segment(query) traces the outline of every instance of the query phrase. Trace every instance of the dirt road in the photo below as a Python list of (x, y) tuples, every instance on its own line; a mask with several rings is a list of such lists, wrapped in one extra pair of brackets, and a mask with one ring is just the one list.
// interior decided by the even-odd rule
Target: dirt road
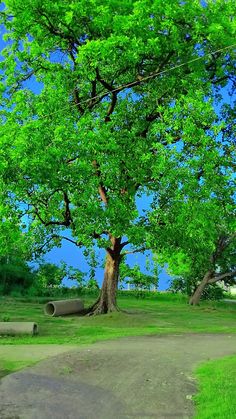
[(176, 419), (191, 418), (194, 413), (194, 406), (191, 397), (196, 391), (196, 383), (192, 375), (195, 367), (201, 362), (236, 353), (236, 335), (208, 335), (192, 334), (187, 335), (153, 336), (124, 338), (118, 340), (102, 342), (87, 346), (80, 347), (67, 353), (61, 354), (43, 361), (32, 367), (5, 377), (1, 380), (0, 391), (0, 419), (123, 419), (135, 418), (142, 419), (151, 418)]

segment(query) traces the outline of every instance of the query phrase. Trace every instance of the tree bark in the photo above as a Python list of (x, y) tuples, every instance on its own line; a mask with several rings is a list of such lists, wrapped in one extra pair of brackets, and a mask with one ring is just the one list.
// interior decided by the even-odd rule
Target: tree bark
[(192, 305), (198, 305), (200, 301), (202, 293), (205, 288), (209, 282), (209, 281), (212, 277), (212, 271), (207, 271), (207, 272), (204, 277), (202, 281), (198, 286), (191, 297), (189, 301), (189, 304)]
[(104, 274), (104, 278), (100, 295), (98, 299), (93, 306), (88, 309), (88, 315), (94, 315), (105, 314), (111, 312), (119, 311), (117, 304), (117, 292), (119, 273), (119, 269), (121, 258), (120, 252), (117, 251), (112, 253), (108, 252), (107, 251), (105, 269)]

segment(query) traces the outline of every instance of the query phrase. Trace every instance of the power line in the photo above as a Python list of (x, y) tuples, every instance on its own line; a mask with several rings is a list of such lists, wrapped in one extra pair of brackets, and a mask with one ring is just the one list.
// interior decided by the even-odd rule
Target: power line
[[(104, 92), (84, 100), (79, 102), (79, 106), (80, 105), (87, 103), (106, 96), (113, 93), (119, 93), (120, 91), (130, 87), (138, 85), (151, 79), (164, 74), (168, 73), (191, 63), (199, 61), (203, 59), (207, 56), (212, 56), (212, 55), (234, 47), (236, 47), (236, 43), (231, 45), (227, 46), (206, 54), (203, 56), (197, 57), (190, 60), (186, 62), (179, 64), (175, 66), (159, 72), (154, 73), (150, 75), (126, 84), (125, 85), (121, 85), (113, 89), (105, 91)], [(39, 120), (44, 119), (57, 114), (62, 111), (68, 109), (65, 107), (60, 109), (60, 111), (56, 111), (48, 114), (44, 116), (38, 117), (37, 120)], [(77, 103), (71, 105), (71, 107), (77, 107), (78, 105)]]

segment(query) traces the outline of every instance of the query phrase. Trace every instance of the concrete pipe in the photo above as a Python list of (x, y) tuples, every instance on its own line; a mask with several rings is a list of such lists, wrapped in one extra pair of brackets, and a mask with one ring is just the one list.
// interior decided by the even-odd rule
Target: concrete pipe
[(34, 335), (38, 333), (38, 326), (36, 323), (32, 322), (0, 322), (0, 336), (3, 335)]
[(45, 305), (44, 311), (46, 315), (52, 316), (54, 317), (69, 314), (75, 314), (81, 312), (84, 308), (84, 304), (82, 300), (78, 299), (73, 299), (69, 300), (51, 301)]

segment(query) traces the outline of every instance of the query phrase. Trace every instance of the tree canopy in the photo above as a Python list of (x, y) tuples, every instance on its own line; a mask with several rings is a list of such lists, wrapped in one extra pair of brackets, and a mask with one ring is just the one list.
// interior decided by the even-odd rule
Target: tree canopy
[[(236, 256), (235, 252), (236, 236), (236, 229), (235, 210), (236, 206), (235, 183), (235, 164), (236, 150), (234, 146), (234, 138), (230, 129), (226, 128), (223, 136), (216, 139), (213, 150), (210, 146), (206, 147), (207, 154), (202, 154), (196, 173), (190, 165), (186, 168), (182, 166), (177, 177), (175, 184), (169, 185), (162, 189), (162, 194), (157, 195), (157, 203), (153, 202), (153, 211), (149, 213), (149, 221), (152, 226), (151, 236), (152, 246), (159, 253), (159, 262), (164, 263), (168, 262), (169, 270), (172, 274), (186, 278), (186, 284), (193, 290), (200, 283), (203, 292), (202, 282), (208, 276), (205, 286), (221, 280), (232, 282), (236, 276)], [(200, 294), (195, 302), (199, 302)], [(211, 157), (212, 150), (215, 158)]]
[[(208, 279), (201, 291), (202, 292), (205, 286), (220, 281), (228, 281), (232, 282), (236, 276), (236, 256), (235, 252), (236, 236), (235, 211), (235, 197), (231, 188), (232, 195), (227, 197), (225, 192), (224, 197), (214, 196), (206, 198), (206, 196), (202, 197), (198, 191), (196, 198), (187, 199), (186, 197), (180, 202), (172, 203), (171, 208), (166, 208), (165, 217), (165, 228), (155, 227), (153, 233), (153, 241), (156, 236), (160, 240), (156, 242), (159, 256), (159, 262), (165, 263), (168, 262), (168, 268), (170, 273), (186, 279), (186, 286), (193, 291), (200, 285), (207, 274)], [(197, 304), (201, 296), (201, 292), (196, 301)]]
[(146, 221), (137, 208), (137, 197), (154, 193), (169, 184), (174, 184), (180, 168), (191, 165), (197, 174), (200, 160), (211, 149), (210, 159), (215, 159), (214, 151), (218, 133), (224, 129), (212, 104), (223, 98), (220, 88), (231, 90), (233, 86), (234, 65), (232, 59), (235, 30), (233, 1), (209, 1), (203, 4), (197, 0), (173, 1), (169, 4), (162, 0), (118, 1), (105, 1), (93, 0), (41, 2), (37, 0), (7, 0), (0, 18), (6, 29), (6, 44), (1, 65), (2, 76), (1, 141), (3, 151), (2, 178), (11, 191), (12, 200), (27, 205), (30, 228), (39, 240), (59, 242), (62, 235), (79, 246), (90, 246), (95, 242), (107, 252), (104, 281), (100, 299), (91, 310), (97, 314), (117, 309), (115, 295), (119, 273), (119, 265), (127, 245), (133, 246), (128, 252), (149, 247)]

